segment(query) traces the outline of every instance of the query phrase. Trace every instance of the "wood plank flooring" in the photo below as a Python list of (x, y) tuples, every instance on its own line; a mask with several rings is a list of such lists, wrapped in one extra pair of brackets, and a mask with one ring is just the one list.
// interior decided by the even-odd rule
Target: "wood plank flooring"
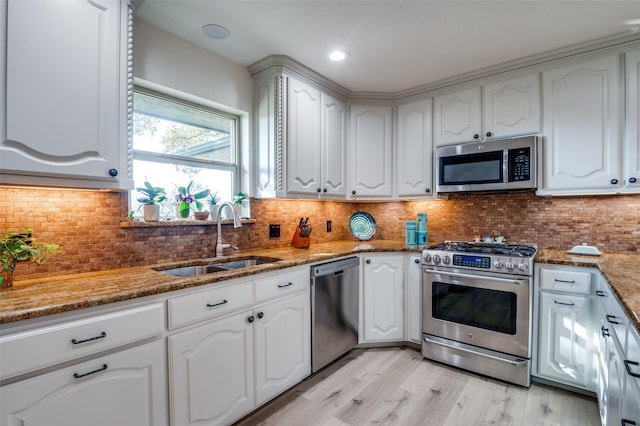
[(436, 426), (483, 425), (577, 425), (584, 426), (600, 424), (597, 403), (593, 398), (534, 383), (529, 389), (495, 380), (423, 359), (420, 351), (409, 348), (377, 348), (373, 349), (355, 349), (331, 365), (307, 379), (249, 416), (238, 422), (236, 426), (274, 425), (283, 426), (314, 425), (323, 426), (398, 425), (432, 425)]

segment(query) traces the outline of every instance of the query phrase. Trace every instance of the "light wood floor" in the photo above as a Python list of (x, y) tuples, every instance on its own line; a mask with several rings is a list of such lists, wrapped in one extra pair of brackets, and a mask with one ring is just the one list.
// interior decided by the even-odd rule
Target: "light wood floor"
[(574, 425), (600, 425), (596, 399), (534, 383), (529, 389), (480, 376), (423, 359), (419, 351), (409, 348), (377, 348), (373, 349), (356, 349), (323, 370), (304, 381), (251, 415), (238, 422), (236, 426), (273, 425), (311, 425), (334, 426), (385, 425)]

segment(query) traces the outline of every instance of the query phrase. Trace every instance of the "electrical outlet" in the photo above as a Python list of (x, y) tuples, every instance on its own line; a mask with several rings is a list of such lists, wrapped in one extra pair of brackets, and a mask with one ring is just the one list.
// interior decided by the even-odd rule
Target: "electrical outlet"
[(269, 238), (279, 238), (280, 236), (280, 225), (278, 224), (270, 224), (269, 227)]
[(326, 223), (326, 232), (331, 232), (332, 230), (332, 225), (331, 220), (327, 220)]

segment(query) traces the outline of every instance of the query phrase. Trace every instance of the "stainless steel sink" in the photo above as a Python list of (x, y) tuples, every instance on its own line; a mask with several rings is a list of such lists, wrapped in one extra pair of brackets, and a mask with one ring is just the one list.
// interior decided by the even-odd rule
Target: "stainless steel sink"
[(155, 268), (155, 270), (166, 274), (177, 276), (194, 276), (219, 272), (241, 269), (263, 264), (267, 264), (279, 261), (282, 259), (263, 257), (247, 257), (231, 260), (226, 260), (212, 261), (204, 260), (202, 264), (192, 265), (167, 269), (159, 268)]

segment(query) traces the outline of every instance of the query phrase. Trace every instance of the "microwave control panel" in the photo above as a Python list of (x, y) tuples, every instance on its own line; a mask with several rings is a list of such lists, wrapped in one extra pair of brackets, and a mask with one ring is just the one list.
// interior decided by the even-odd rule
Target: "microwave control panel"
[(509, 149), (508, 151), (509, 177), (508, 175), (509, 182), (527, 181), (531, 179), (531, 151), (529, 147), (523, 148)]

